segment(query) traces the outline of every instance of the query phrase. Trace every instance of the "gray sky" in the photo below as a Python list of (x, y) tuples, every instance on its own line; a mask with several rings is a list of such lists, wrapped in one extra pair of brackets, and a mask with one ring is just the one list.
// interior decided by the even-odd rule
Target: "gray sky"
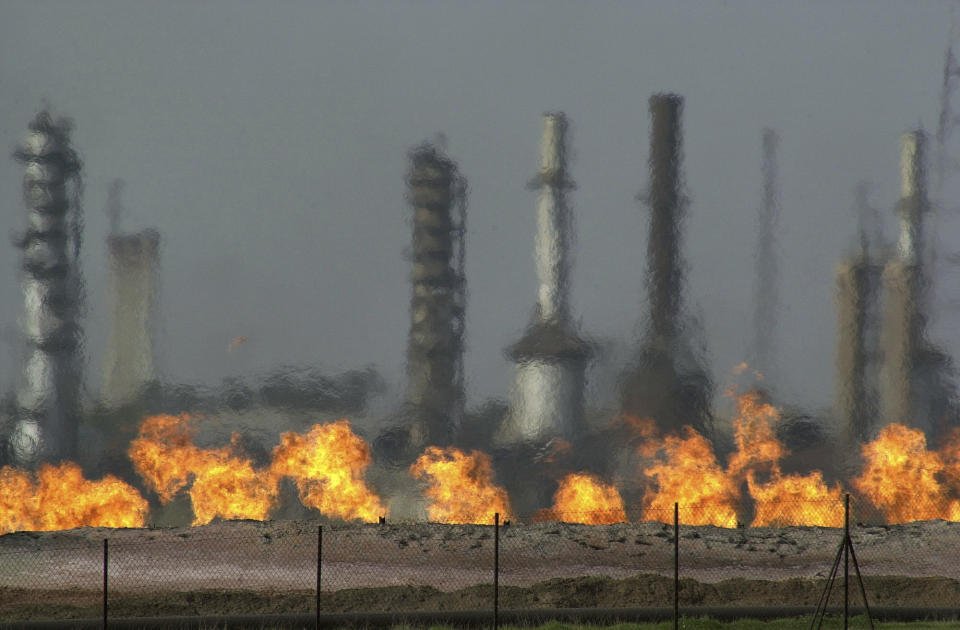
[[(256, 373), (282, 363), (314, 364), (335, 370), (374, 364), (399, 387), (408, 325), (409, 265), (402, 256), (410, 238), (404, 181), (407, 149), (441, 131), (470, 185), (467, 253), (469, 402), (506, 394), (512, 377), (501, 350), (519, 336), (535, 304), (533, 245), (535, 196), (523, 186), (535, 172), (541, 112), (562, 109), (572, 120), (576, 189), (571, 198), (577, 232), (572, 303), (586, 333), (627, 344), (646, 309), (643, 284), (647, 215), (634, 196), (646, 186), (649, 94), (673, 90), (685, 96), (685, 169), (690, 205), (683, 247), (689, 270), (685, 301), (703, 321), (712, 369), (719, 383), (746, 356), (750, 334), (756, 218), (760, 200), (760, 128), (772, 125), (781, 135), (779, 163), (782, 189), (779, 353), (785, 398), (816, 407), (831, 401), (834, 353), (834, 267), (854, 239), (853, 188), (860, 178), (875, 183), (873, 198), (891, 229), (898, 186), (899, 134), (920, 124), (935, 130), (950, 11), (944, 2), (377, 2), (51, 2), (0, 0), (0, 235), (25, 226), (19, 167), (9, 156), (43, 100), (75, 121), (74, 143), (84, 161), (86, 225), (83, 264), (88, 283), (87, 343), (92, 387), (99, 383), (107, 313), (104, 307), (106, 200), (110, 180), (125, 179), (123, 229), (156, 228), (162, 233), (162, 369), (175, 380), (215, 383), (225, 376)], [(0, 326), (15, 326), (21, 311), (17, 249), (0, 247)], [(17, 358), (10, 343), (0, 346), (0, 383), (10, 384), (16, 375)], [(942, 311), (937, 330), (956, 331), (960, 311)], [(960, 241), (960, 228), (942, 228), (943, 242)], [(228, 354), (227, 343), (243, 334), (247, 345)]]

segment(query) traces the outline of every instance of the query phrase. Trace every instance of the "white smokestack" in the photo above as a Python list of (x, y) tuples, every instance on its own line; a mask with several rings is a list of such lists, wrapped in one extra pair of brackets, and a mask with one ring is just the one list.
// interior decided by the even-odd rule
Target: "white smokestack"
[(563, 201), (563, 189), (571, 185), (566, 180), (565, 147), (567, 123), (563, 113), (548, 113), (543, 116), (543, 129), (540, 150), (540, 181), (537, 216), (537, 232), (535, 244), (536, 269), (539, 283), (538, 298), (538, 311), (541, 321), (566, 321), (568, 317), (568, 216)]
[(898, 210), (900, 227), (898, 245), (898, 256), (901, 261), (911, 264), (917, 264), (920, 259), (922, 215), (925, 209), (926, 201), (924, 174), (924, 154), (925, 136), (921, 130), (902, 134), (901, 141), (901, 202)]

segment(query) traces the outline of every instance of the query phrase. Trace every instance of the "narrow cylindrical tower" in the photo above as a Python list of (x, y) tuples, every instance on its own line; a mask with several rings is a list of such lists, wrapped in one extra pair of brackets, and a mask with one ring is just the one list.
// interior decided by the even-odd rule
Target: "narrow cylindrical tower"
[(754, 333), (752, 357), (752, 367), (766, 376), (768, 383), (774, 369), (777, 313), (778, 307), (778, 261), (776, 253), (776, 229), (779, 218), (778, 172), (776, 155), (779, 139), (774, 129), (766, 128), (762, 132), (762, 203), (758, 217), (759, 221), (758, 238), (755, 260), (755, 290)]
[(567, 173), (567, 120), (564, 113), (544, 114), (540, 150), (540, 168), (530, 185), (538, 191), (536, 232), (534, 253), (538, 282), (537, 300), (532, 321), (522, 339), (507, 350), (516, 365), (516, 381), (512, 391), (510, 410), (498, 435), (501, 442), (543, 442), (553, 438), (572, 439), (584, 430), (584, 374), (590, 346), (578, 336), (569, 316), (569, 259), (571, 219), (566, 197), (567, 191), (574, 186)]
[(924, 135), (921, 130), (902, 135), (901, 168), (901, 198), (897, 206), (899, 229), (896, 256), (888, 262), (883, 271), (884, 311), (881, 339), (883, 353), (881, 399), (881, 415), (886, 422), (899, 422), (927, 430), (916, 414), (916, 392), (915, 373), (922, 339), (923, 319), (921, 308), (923, 282), (922, 259), (922, 220), (928, 208), (924, 166)]
[(680, 230), (683, 209), (682, 188), (680, 166), (682, 159), (681, 117), (683, 105), (683, 98), (674, 94), (656, 94), (651, 97), (649, 103), (652, 124), (649, 163), (650, 173), (648, 202), (651, 210), (650, 229), (647, 249), (651, 334), (660, 343), (670, 344), (676, 335), (680, 309), (682, 270), (680, 255)]
[(541, 322), (566, 322), (568, 318), (568, 287), (569, 212), (565, 202), (565, 191), (573, 185), (567, 178), (566, 165), (566, 142), (567, 122), (563, 113), (544, 114), (540, 154), (540, 170), (532, 185), (538, 189), (537, 226), (535, 245), (536, 268), (539, 286), (536, 318)]
[(876, 323), (873, 317), (878, 291), (880, 267), (871, 260), (867, 249), (863, 249), (843, 262), (837, 268), (836, 277), (837, 348), (836, 355), (836, 405), (842, 436), (852, 442), (871, 440), (876, 416), (876, 409), (870, 368), (876, 351), (872, 330)]
[[(424, 144), (410, 152), (411, 168), (408, 175), (409, 197), (413, 212), (411, 323), (407, 355), (407, 405), (412, 416), (410, 440), (412, 448), (450, 444), (461, 418), (463, 406), (462, 371), (465, 295), (462, 265), (465, 181), (453, 162), (432, 145)], [(459, 217), (454, 213), (459, 207)]]
[(69, 142), (69, 124), (65, 121), (55, 122), (44, 110), (31, 123), (26, 141), (15, 153), (15, 158), (25, 165), (23, 188), (29, 226), (17, 243), (23, 252), (22, 265), (25, 307), (23, 321), (27, 350), (22, 383), (17, 392), (18, 415), (9, 442), (14, 461), (21, 465), (30, 465), (42, 460), (56, 460), (75, 457), (77, 444), (80, 330), (77, 323), (80, 286), (77, 264), (80, 236), (79, 209), (75, 201), (81, 163)]
[(107, 405), (114, 406), (131, 401), (155, 376), (155, 357), (154, 338), (158, 288), (160, 236), (154, 229), (132, 234), (111, 234), (107, 239), (109, 270), (108, 296), (112, 319), (106, 350), (101, 398)]
[(621, 379), (621, 409), (626, 414), (653, 418), (662, 432), (677, 431), (687, 424), (706, 436), (712, 436), (712, 417), (710, 409), (710, 380), (706, 372), (691, 328), (684, 325), (682, 311), (683, 268), (681, 252), (681, 235), (686, 202), (683, 192), (681, 117), (684, 98), (675, 94), (654, 94), (649, 101), (651, 121), (648, 192), (645, 199), (651, 210), (647, 248), (647, 285), (649, 308), (649, 324), (639, 351)]

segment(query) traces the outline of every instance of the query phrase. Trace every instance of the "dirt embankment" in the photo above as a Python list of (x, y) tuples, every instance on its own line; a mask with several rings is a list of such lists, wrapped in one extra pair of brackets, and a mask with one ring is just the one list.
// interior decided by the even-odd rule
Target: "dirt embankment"
[[(314, 611), (318, 541), (317, 522), (224, 522), (196, 528), (137, 530), (78, 529), (65, 532), (14, 534), (0, 537), (0, 619), (96, 616), (100, 613), (104, 538), (109, 538), (109, 603), (112, 616), (131, 616), (308, 612)], [(484, 609), (492, 606), (493, 530), (490, 526), (418, 524), (323, 527), (321, 610), (329, 612)], [(503, 528), (500, 533), (500, 599), (502, 608), (671, 606), (672, 602), (673, 527), (655, 523), (591, 526), (546, 523)], [(684, 526), (680, 536), (681, 605), (815, 605), (836, 555), (840, 531), (815, 527), (736, 529)], [(853, 536), (871, 604), (895, 606), (948, 606), (960, 601), (960, 523), (930, 522), (896, 526), (855, 527)], [(860, 603), (859, 593), (852, 591), (853, 604)]]

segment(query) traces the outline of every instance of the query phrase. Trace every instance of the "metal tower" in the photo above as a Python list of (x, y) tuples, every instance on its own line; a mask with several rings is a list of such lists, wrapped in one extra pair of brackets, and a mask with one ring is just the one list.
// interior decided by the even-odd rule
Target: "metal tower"
[(651, 211), (647, 250), (647, 283), (649, 307), (649, 327), (635, 360), (621, 378), (621, 409), (626, 414), (653, 418), (662, 431), (677, 431), (687, 424), (706, 436), (713, 436), (713, 425), (709, 402), (711, 383), (702, 365), (702, 360), (691, 343), (691, 330), (685, 326), (681, 307), (683, 278), (680, 245), (685, 201), (681, 174), (682, 151), (681, 116), (684, 98), (674, 94), (655, 94), (650, 99), (651, 128), (649, 165), (650, 175), (647, 202)]
[(27, 139), (14, 155), (24, 166), (23, 190), (29, 225), (17, 244), (22, 250), (23, 289), (25, 305), (23, 324), (28, 348), (22, 383), (17, 393), (18, 414), (9, 442), (14, 461), (21, 465), (32, 465), (39, 461), (74, 458), (77, 447), (78, 396), (80, 383), (79, 354), (81, 331), (77, 323), (81, 294), (78, 260), (80, 245), (81, 219), (79, 203), (80, 161), (69, 140), (70, 123), (64, 120), (54, 121), (44, 110), (30, 124)]
[(556, 437), (570, 440), (584, 430), (584, 372), (590, 353), (589, 346), (576, 333), (569, 314), (569, 289), (571, 221), (566, 195), (574, 185), (568, 176), (566, 157), (568, 124), (564, 113), (544, 114), (540, 151), (540, 169), (531, 184), (538, 192), (535, 256), (538, 284), (537, 299), (533, 319), (524, 336), (507, 351), (516, 365), (516, 382), (512, 393), (511, 408), (499, 437), (502, 442), (543, 442)]
[(449, 445), (462, 418), (464, 399), (462, 358), (465, 323), (464, 237), (466, 206), (466, 183), (453, 162), (432, 144), (422, 144), (410, 153), (411, 167), (407, 177), (408, 197), (413, 209), (411, 322), (407, 355), (407, 405), (411, 418), (410, 447), (419, 448), (428, 445)]

